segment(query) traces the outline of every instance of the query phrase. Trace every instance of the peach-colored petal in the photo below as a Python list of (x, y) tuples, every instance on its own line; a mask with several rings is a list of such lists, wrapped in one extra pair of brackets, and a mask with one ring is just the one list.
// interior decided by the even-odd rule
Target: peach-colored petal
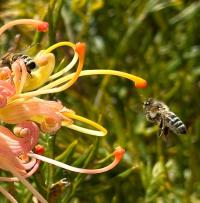
[[(36, 122), (43, 122), (46, 117), (55, 118), (59, 123), (60, 117), (58, 113), (63, 107), (61, 103), (59, 102), (52, 101), (48, 101), (37, 98), (31, 98), (31, 99), (23, 101), (15, 102), (9, 104), (3, 108), (0, 109), (0, 119), (6, 123), (15, 124), (28, 120), (32, 120)], [(41, 118), (42, 120), (39, 119)]]
[(37, 199), (42, 203), (47, 203), (47, 202), (41, 194), (26, 180), (15, 167), (12, 162), (9, 161), (11, 160), (2, 160), (2, 157), (0, 157), (1, 166), (3, 166), (5, 168), (15, 176), (26, 186), (28, 190), (30, 190)]
[(114, 168), (121, 160), (125, 152), (125, 150), (123, 148), (119, 147), (117, 147), (113, 153), (113, 154), (115, 157), (114, 161), (112, 163), (105, 167), (98, 169), (86, 169), (74, 167), (63, 163), (40, 155), (32, 153), (28, 153), (29, 156), (40, 160), (57, 166), (65, 169), (68, 170), (75, 172), (89, 174), (96, 174), (105, 172), (110, 170)]
[(8, 98), (9, 98), (15, 94), (15, 87), (9, 82), (5, 80), (0, 80), (0, 108), (2, 108), (6, 106)]
[(2, 187), (0, 185), (0, 192), (9, 200), (10, 200), (11, 203), (18, 203), (16, 199)]
[(13, 81), (15, 88), (17, 94), (21, 93), (26, 82), (27, 76), (28, 74), (26, 65), (25, 65), (23, 60), (21, 59), (19, 59), (13, 63), (11, 69), (12, 67)]
[(57, 116), (58, 117), (49, 117), (45, 118), (43, 122), (42, 122), (40, 126), (42, 131), (48, 133), (53, 133), (57, 131), (59, 128), (60, 130), (61, 124), (61, 117)]
[(0, 70), (0, 80), (7, 80), (11, 79), (11, 72), (10, 68), (6, 67), (1, 67)]
[(5, 156), (10, 156), (8, 155), (14, 156), (12, 155), (18, 156), (22, 154), (28, 153), (29, 151), (33, 149), (33, 147), (37, 144), (39, 135), (39, 130), (36, 124), (30, 121), (24, 121), (24, 122), (18, 125), (18, 127), (25, 129), (29, 129), (28, 134), (26, 134), (26, 136), (20, 138), (14, 135), (11, 131), (6, 128), (2, 126), (0, 126), (0, 155)]
[(14, 26), (19, 25), (30, 25), (34, 27), (39, 31), (42, 32), (46, 32), (48, 29), (48, 23), (43, 21), (31, 19), (17, 19), (19, 20), (14, 20), (9, 22), (1, 27), (0, 30), (0, 35), (7, 30)]

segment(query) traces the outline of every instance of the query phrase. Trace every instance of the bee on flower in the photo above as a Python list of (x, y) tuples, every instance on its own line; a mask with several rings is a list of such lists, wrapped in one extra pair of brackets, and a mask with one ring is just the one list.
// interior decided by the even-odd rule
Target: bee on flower
[[(17, 125), (14, 129), (13, 133), (2, 125), (0, 128), (0, 144), (6, 144), (1, 146), (0, 151), (2, 162), (0, 166), (3, 170), (7, 170), (12, 173), (14, 177), (0, 177), (0, 181), (21, 181), (33, 194), (41, 202), (47, 202), (31, 185), (26, 179), (30, 176), (37, 170), (40, 161), (44, 161), (62, 168), (75, 172), (91, 174), (101, 173), (109, 170), (116, 166), (123, 157), (124, 151), (121, 147), (116, 148), (113, 154), (115, 158), (111, 164), (101, 169), (88, 169), (76, 168), (41, 155), (43, 154), (43, 147), (37, 147), (40, 129), (45, 133), (56, 133), (62, 126), (76, 131), (95, 136), (105, 136), (108, 132), (103, 126), (91, 120), (78, 115), (72, 110), (67, 108), (59, 101), (51, 101), (39, 98), (42, 95), (49, 94), (53, 94), (67, 90), (77, 81), (79, 77), (93, 75), (114, 75), (129, 79), (134, 83), (136, 88), (142, 88), (146, 87), (146, 81), (139, 77), (123, 72), (112, 70), (82, 70), (84, 64), (86, 43), (59, 42), (46, 49), (39, 52), (33, 59), (37, 66), (31, 72), (31, 77), (27, 68), (27, 64), (22, 57), (19, 57), (11, 63), (9, 68), (4, 62), (0, 69), (0, 120), (5, 123), (10, 124)], [(54, 73), (56, 59), (52, 51), (62, 46), (66, 46), (74, 50), (74, 55), (71, 61), (68, 65), (58, 72)], [(0, 28), (0, 35), (8, 29), (14, 26), (23, 24), (35, 27), (40, 31), (47, 31), (48, 24), (45, 22), (27, 19), (23, 19), (10, 22)], [(4, 189), (0, 186), (0, 192), (13, 202), (17, 201)], [(77, 121), (92, 127), (87, 128), (77, 125)], [(76, 71), (69, 74), (67, 73), (76, 66)]]
[[(140, 77), (114, 70), (82, 70), (84, 64), (86, 44), (84, 43), (80, 43), (74, 44), (70, 42), (59, 42), (46, 49), (39, 52), (34, 59), (38, 67), (31, 72), (32, 77), (29, 77), (26, 66), (23, 60), (20, 58), (13, 63), (11, 67), (11, 71), (9, 72), (7, 67), (3, 68), (2, 74), (0, 74), (0, 78), (8, 78), (2, 82), (4, 82), (7, 89), (6, 94), (2, 93), (2, 99), (0, 103), (2, 103), (0, 110), (0, 119), (7, 123), (16, 124), (26, 120), (30, 120), (40, 124), (41, 128), (44, 132), (55, 132), (62, 126), (84, 133), (97, 136), (103, 136), (107, 134), (107, 130), (100, 125), (90, 120), (75, 114), (75, 112), (64, 107), (60, 102), (43, 100), (38, 98), (41, 95), (61, 92), (66, 90), (74, 84), (79, 77), (90, 75), (113, 75), (126, 78), (134, 82), (136, 87), (141, 88), (146, 87), (146, 81)], [(55, 66), (55, 56), (51, 52), (55, 49), (62, 46), (68, 46), (74, 50), (74, 56), (71, 62), (59, 72), (53, 74)], [(36, 26), (34, 21), (32, 20), (21, 19), (7, 24), (0, 29), (0, 34), (7, 29), (18, 24), (29, 24)], [(98, 130), (94, 130), (85, 128), (78, 126), (73, 122), (77, 120), (92, 126)], [(66, 74), (76, 65), (77, 64), (76, 72), (70, 74)], [(41, 23), (36, 27), (41, 30), (44, 26)], [(6, 90), (3, 87), (0, 89)]]

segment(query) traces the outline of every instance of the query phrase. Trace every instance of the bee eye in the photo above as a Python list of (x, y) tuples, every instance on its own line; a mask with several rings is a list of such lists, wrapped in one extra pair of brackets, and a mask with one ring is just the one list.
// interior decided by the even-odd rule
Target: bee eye
[(18, 57), (17, 55), (14, 55), (12, 58), (13, 61), (16, 61)]

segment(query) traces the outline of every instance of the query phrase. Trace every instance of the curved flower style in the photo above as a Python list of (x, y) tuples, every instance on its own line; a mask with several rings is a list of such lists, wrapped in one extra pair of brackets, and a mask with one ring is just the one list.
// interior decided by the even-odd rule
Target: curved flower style
[[(35, 60), (38, 64), (39, 68), (31, 72), (31, 78), (27, 72), (26, 67), (22, 60), (18, 60), (12, 65), (13, 77), (13, 83), (14, 85), (8, 89), (16, 94), (9, 95), (10, 97), (5, 99), (7, 102), (5, 106), (0, 109), (0, 119), (5, 122), (15, 124), (27, 120), (31, 120), (41, 124), (41, 127), (44, 132), (56, 132), (62, 125), (80, 132), (92, 135), (103, 136), (107, 133), (106, 129), (94, 122), (90, 120), (77, 115), (72, 111), (63, 107), (60, 102), (51, 101), (51, 102), (36, 98), (36, 96), (64, 91), (75, 83), (79, 76), (82, 76), (100, 74), (115, 75), (127, 78), (135, 82), (135, 87), (141, 88), (146, 86), (146, 81), (136, 76), (118, 71), (110, 70), (90, 70), (82, 71), (84, 61), (85, 49), (85, 43), (79, 43), (75, 44), (68, 42), (60, 42), (50, 47), (46, 50), (41, 51), (36, 57)], [(54, 55), (50, 51), (60, 46), (64, 46), (66, 45), (72, 47), (75, 53), (73, 58), (69, 65), (60, 71), (52, 75), (55, 62)], [(97, 130), (88, 129), (78, 126), (72, 122), (78, 120), (97, 128)], [(76, 63), (79, 58), (76, 72), (68, 75), (65, 75)], [(47, 82), (43, 87), (39, 87)], [(13, 111), (18, 108), (17, 112)], [(1, 78), (6, 77), (0, 75)], [(8, 81), (12, 81), (11, 77)]]
[[(8, 171), (12, 173), (17, 178), (0, 177), (0, 181), (15, 181), (19, 179), (41, 202), (46, 202), (42, 196), (24, 179), (33, 174), (37, 169), (39, 165), (39, 161), (35, 158), (30, 159), (32, 160), (27, 159), (26, 154), (30, 152), (34, 148), (38, 141), (39, 134), (39, 130), (37, 126), (33, 122), (27, 121), (16, 126), (14, 130), (15, 134), (6, 128), (0, 125), (0, 146), (1, 144), (0, 153), (0, 168)], [(11, 202), (17, 202), (7, 191), (6, 193), (2, 187), (0, 190)], [(15, 135), (21, 136), (19, 137)]]
[[(85, 43), (80, 43), (74, 44), (70, 42), (60, 42), (40, 52), (34, 58), (37, 65), (36, 69), (32, 70), (31, 74), (28, 73), (27, 68), (23, 60), (19, 58), (11, 64), (11, 68), (4, 66), (0, 68), (0, 120), (6, 123), (13, 124), (17, 124), (14, 130), (14, 134), (4, 127), (0, 127), (0, 148), (0, 168), (10, 172), (16, 177), (0, 177), (0, 181), (16, 181), (20, 180), (41, 202), (47, 202), (25, 179), (33, 174), (37, 169), (41, 160), (75, 172), (91, 174), (100, 173), (110, 170), (118, 164), (124, 154), (124, 150), (120, 147), (115, 150), (113, 154), (115, 158), (111, 164), (101, 169), (82, 169), (73, 167), (41, 155), (42, 147), (36, 146), (38, 142), (39, 130), (35, 123), (39, 124), (42, 131), (50, 133), (54, 133), (63, 126), (87, 134), (98, 136), (103, 136), (107, 134), (107, 130), (96, 122), (90, 120), (75, 114), (75, 112), (63, 106), (61, 102), (57, 101), (48, 101), (37, 97), (41, 95), (55, 93), (64, 91), (73, 85), (80, 76), (95, 75), (113, 75), (126, 78), (134, 82), (136, 88), (144, 88), (146, 85), (146, 81), (140, 77), (114, 70), (82, 70), (85, 56)], [(74, 55), (72, 60), (67, 66), (57, 73), (53, 73), (55, 66), (55, 56), (50, 52), (61, 46), (70, 46), (74, 51)], [(25, 19), (12, 21), (0, 28), (0, 35), (10, 27), (21, 24), (29, 24), (35, 27), (40, 31), (46, 31), (48, 27), (47, 23), (40, 21)], [(0, 186), (0, 192), (13, 202), (17, 201)], [(80, 121), (85, 124), (90, 125), (97, 130), (90, 129), (76, 125), (75, 121)], [(77, 68), (74, 73), (68, 74), (67, 73), (77, 64)], [(35, 153), (32, 151), (36, 145)]]
[[(99, 169), (87, 169), (77, 168), (43, 156), (41, 155), (44, 153), (44, 149), (41, 145), (36, 145), (38, 141), (39, 134), (39, 130), (36, 124), (30, 121), (26, 121), (14, 127), (14, 133), (2, 126), (0, 126), (0, 168), (7, 171), (11, 172), (15, 177), (0, 177), (0, 181), (9, 182), (17, 181), (21, 181), (33, 194), (40, 202), (47, 202), (32, 186), (25, 178), (29, 177), (38, 169), (40, 161), (44, 161), (60, 167), (64, 169), (76, 172), (88, 174), (95, 174), (105, 172), (112, 169), (119, 163), (122, 158), (125, 150), (120, 147), (116, 148), (113, 154), (115, 158), (113, 162), (109, 165), (103, 168)], [(12, 202), (17, 202), (12, 196), (1, 187), (0, 186), (0, 191)], [(35, 153), (32, 151), (35, 147)]]
[[(15, 124), (23, 121), (30, 120), (40, 123), (42, 129), (46, 132), (55, 132), (62, 126), (66, 126), (72, 129), (85, 133), (98, 136), (103, 136), (108, 132), (103, 127), (96, 123), (80, 116), (76, 115), (74, 112), (63, 107), (61, 103), (57, 102), (51, 102), (36, 98), (36, 96), (64, 91), (73, 85), (80, 76), (92, 75), (99, 74), (120, 76), (129, 79), (134, 82), (136, 87), (141, 88), (146, 87), (146, 81), (143, 79), (136, 76), (118, 71), (110, 70), (88, 70), (82, 71), (85, 54), (85, 43), (80, 43), (74, 44), (70, 42), (60, 42), (38, 53), (38, 54), (35, 58), (38, 68), (32, 71), (30, 76), (22, 59), (16, 60), (11, 66), (11, 70), (4, 66), (0, 72), (1, 83), (0, 84), (0, 119), (5, 122)], [(64, 68), (60, 71), (52, 75), (55, 64), (55, 58), (51, 51), (61, 46), (70, 46), (74, 51), (74, 56), (71, 62)], [(17, 20), (12, 21), (0, 28), (0, 35), (6, 30), (15, 25), (24, 24), (29, 24), (35, 27), (40, 31), (46, 31), (48, 26), (46, 22), (28, 19)], [(78, 120), (90, 125), (98, 129), (98, 131), (93, 130), (74, 125), (72, 120)], [(73, 68), (77, 61), (78, 61), (76, 72), (66, 75), (67, 72)], [(15, 108), (18, 111), (14, 111)]]

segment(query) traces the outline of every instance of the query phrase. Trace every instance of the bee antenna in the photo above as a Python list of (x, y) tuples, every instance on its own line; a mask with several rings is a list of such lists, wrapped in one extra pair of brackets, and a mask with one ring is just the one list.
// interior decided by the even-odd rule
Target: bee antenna
[(23, 50), (23, 52), (29, 49), (30, 49), (35, 46), (39, 45), (41, 43), (34, 43), (30, 45)]
[(142, 104), (144, 102), (145, 98), (143, 94), (138, 94), (141, 102)]
[(12, 54), (11, 50), (10, 52), (9, 50), (7, 53), (3, 55), (0, 59), (2, 60), (7, 58), (8, 56)]
[(39, 42), (35, 43), (34, 43), (29, 46), (29, 48), (33, 48), (31, 47), (36, 46), (40, 44)]
[(24, 54), (26, 52), (31, 49), (31, 48), (40, 44), (41, 43), (34, 43), (28, 46), (23, 49), (21, 50), (23, 51), (19, 51)]

